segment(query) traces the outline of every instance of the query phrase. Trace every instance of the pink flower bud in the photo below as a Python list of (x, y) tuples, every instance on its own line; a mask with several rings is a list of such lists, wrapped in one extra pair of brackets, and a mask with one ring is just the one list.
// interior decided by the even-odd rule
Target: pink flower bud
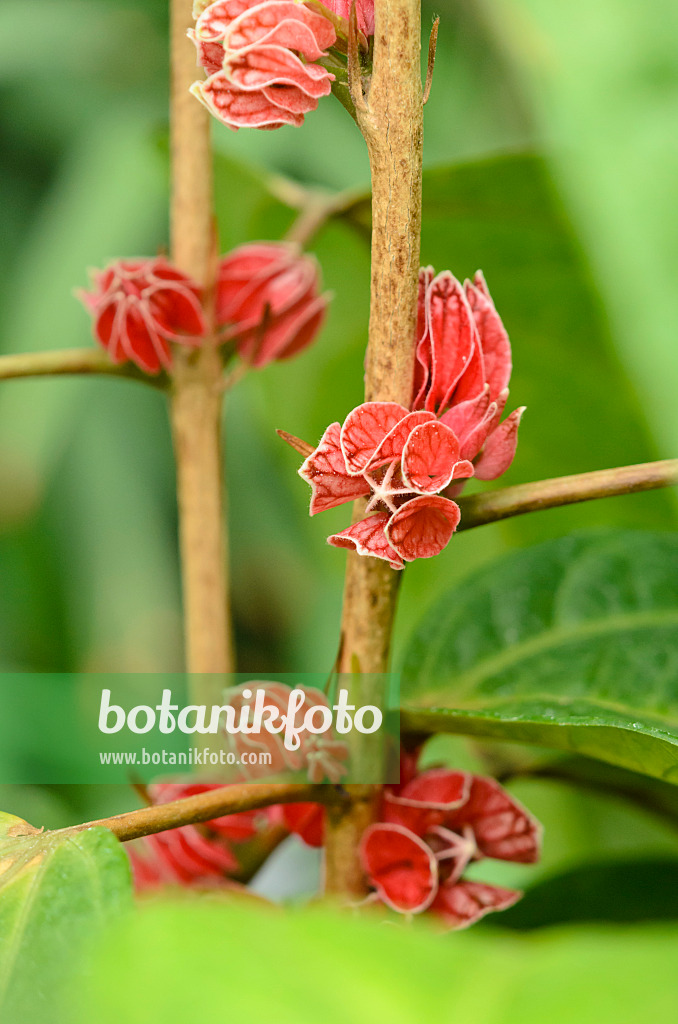
[(504, 422), (500, 422), (508, 397), (508, 388), (512, 367), (509, 338), (495, 307), (482, 274), (478, 271), (473, 282), (466, 281), (463, 287), (448, 270), (434, 277), (433, 267), (421, 269), (419, 285), (419, 310), (413, 408), (434, 411), (443, 423), (452, 429), (459, 439), (462, 457), (473, 462), (476, 477), (482, 480), (495, 479), (509, 468), (516, 450), (519, 424), (524, 408), (516, 409)]
[(219, 270), (216, 300), (216, 319), (225, 339), (234, 339), (241, 358), (255, 367), (261, 367), (276, 359), (285, 359), (295, 355), (313, 342), (323, 322), (328, 302), (328, 296), (319, 294), (320, 279), (318, 265), (313, 257), (301, 254), (297, 246), (288, 243), (256, 242), (241, 246), (222, 259)]
[(133, 362), (147, 373), (155, 374), (172, 366), (171, 342), (197, 347), (208, 329), (202, 309), (200, 289), (193, 281), (163, 258), (123, 260), (110, 264), (105, 270), (92, 272), (93, 288), (92, 292), (80, 291), (78, 296), (92, 315), (94, 337), (108, 352), (114, 363)]
[(318, 98), (329, 94), (334, 76), (316, 61), (326, 55), (326, 51), (337, 39), (330, 19), (292, 0), (216, 0), (200, 14), (195, 29), (188, 32), (198, 51), (198, 61), (208, 74), (206, 81), (195, 83), (190, 91), (223, 123), (235, 130), (241, 127), (274, 129), (286, 124), (301, 125), (306, 113), (317, 108)]

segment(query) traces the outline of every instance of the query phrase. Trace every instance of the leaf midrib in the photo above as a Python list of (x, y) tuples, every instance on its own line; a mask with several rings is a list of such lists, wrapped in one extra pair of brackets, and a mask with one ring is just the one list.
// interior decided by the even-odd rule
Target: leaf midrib
[[(577, 642), (588, 637), (609, 635), (639, 629), (663, 628), (673, 625), (678, 626), (678, 608), (671, 609), (639, 611), (583, 622), (579, 621), (571, 628), (558, 627), (545, 631), (504, 649), (499, 653), (478, 662), (470, 670), (466, 670), (456, 677), (451, 695), (459, 703), (463, 703), (468, 694), (481, 682), (508, 669), (533, 656), (561, 646)], [(430, 693), (431, 699), (440, 700), (440, 690)], [(435, 653), (440, 657), (440, 648)], [(427, 662), (434, 661), (432, 656)]]

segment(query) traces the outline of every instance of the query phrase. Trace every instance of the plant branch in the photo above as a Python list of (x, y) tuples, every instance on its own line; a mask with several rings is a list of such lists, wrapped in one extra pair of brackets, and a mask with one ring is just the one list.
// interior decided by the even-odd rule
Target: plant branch
[(167, 384), (165, 375), (156, 377), (148, 375), (130, 363), (122, 365), (114, 364), (106, 353), (97, 349), (81, 348), (7, 355), (0, 357), (0, 380), (62, 375), (98, 375), (115, 376), (139, 381), (160, 389), (165, 389)]
[(459, 530), (469, 529), (519, 515), (580, 502), (650, 490), (678, 484), (678, 459), (646, 463), (544, 480), (495, 490), (457, 499), (462, 511), (462, 516)]
[(122, 842), (191, 824), (196, 824), (223, 816), (261, 808), (282, 803), (313, 801), (320, 803), (329, 787), (320, 787), (309, 784), (233, 784), (167, 803), (149, 806), (110, 817), (91, 821), (59, 830), (63, 833), (78, 832), (97, 826), (107, 827)]
[[(421, 220), (423, 110), (420, 71), (421, 25), (419, 0), (376, 0), (373, 73), (363, 109), (356, 110), (358, 122), (368, 145), (372, 182), (371, 297), (365, 381), (365, 400), (397, 401), (408, 407), (412, 396)], [(383, 673), (387, 670), (400, 575), (381, 560), (348, 554), (338, 667), (339, 672)], [(326, 891), (353, 899), (365, 893), (365, 881), (358, 855), (358, 844), (366, 826), (373, 820), (378, 791), (374, 786), (348, 786), (351, 799), (349, 807), (329, 807), (326, 848)], [(365, 501), (355, 502), (354, 520), (364, 517)]]
[[(222, 365), (214, 329), (197, 352), (176, 352), (172, 380), (170, 412), (175, 449), (187, 668), (190, 673), (219, 673), (233, 670), (228, 584), (224, 486), (222, 476), (221, 421), (223, 400)], [(195, 76), (195, 51), (185, 32), (192, 23), (192, 0), (171, 0), (171, 162), (172, 166), (171, 243), (173, 261), (204, 288), (207, 307), (213, 295), (216, 275), (217, 257), (212, 208), (212, 162), (209, 114), (188, 91)]]

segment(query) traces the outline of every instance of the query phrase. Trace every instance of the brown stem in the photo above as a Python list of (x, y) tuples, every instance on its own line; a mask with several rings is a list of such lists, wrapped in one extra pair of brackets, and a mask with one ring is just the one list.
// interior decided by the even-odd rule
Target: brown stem
[[(373, 74), (363, 109), (357, 109), (357, 117), (368, 146), (372, 179), (372, 249), (369, 339), (366, 357), (365, 400), (397, 401), (409, 407), (412, 395), (421, 219), (423, 112), (420, 72), (420, 0), (377, 0)], [(384, 561), (348, 554), (338, 668), (342, 672), (382, 673), (387, 670), (399, 577)], [(365, 828), (373, 818), (378, 791), (372, 786), (349, 786), (350, 805), (329, 809), (326, 850), (326, 891), (355, 898), (366, 890), (358, 855), (358, 843)], [(364, 515), (364, 500), (355, 503), (354, 521)]]
[(328, 787), (320, 787), (307, 784), (236, 784), (223, 787), (171, 802), (145, 807), (107, 818), (87, 822), (58, 831), (63, 833), (81, 831), (97, 826), (104, 826), (113, 832), (120, 841), (126, 841), (186, 825), (208, 821), (222, 816), (266, 807), (274, 804), (322, 800)]
[[(187, 671), (194, 673), (218, 673), (232, 671), (233, 663), (230, 623), (224, 511), (225, 501), (222, 473), (221, 424), (223, 393), (221, 382), (223, 368), (214, 337), (209, 337), (198, 352), (183, 351), (175, 353), (170, 410), (176, 459)], [(185, 34), (192, 21), (192, 0), (171, 0), (171, 156), (172, 160), (171, 245), (174, 262), (202, 286), (208, 299), (213, 292), (216, 266), (212, 206), (212, 162), (209, 114), (188, 91), (196, 75), (195, 49)]]
[(166, 378), (150, 376), (131, 364), (119, 365), (114, 364), (106, 353), (96, 349), (70, 349), (7, 355), (0, 357), (0, 380), (57, 375), (93, 374), (122, 377), (143, 382), (160, 389), (166, 388)]
[(678, 484), (678, 459), (672, 459), (640, 464), (544, 480), (482, 493), (457, 499), (462, 511), (460, 530), (468, 529), (526, 513), (585, 501), (645, 491)]

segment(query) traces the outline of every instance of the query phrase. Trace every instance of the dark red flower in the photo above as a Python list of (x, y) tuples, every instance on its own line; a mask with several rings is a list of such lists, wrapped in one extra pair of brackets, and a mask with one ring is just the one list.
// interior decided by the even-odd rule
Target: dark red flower
[(322, 805), (313, 803), (293, 803), (291, 804), (279, 805), (283, 822), (290, 832), (299, 836), (307, 846), (317, 848), (322, 847), (324, 842), (325, 820), (325, 810)]
[(367, 829), (361, 844), (361, 856), (364, 869), (379, 899), (401, 913), (419, 913), (429, 909), (453, 928), (468, 926), (490, 911), (505, 909), (520, 897), (520, 892), (462, 879), (468, 864), (486, 857), (533, 864), (539, 857), (541, 829), (535, 819), (494, 780), (448, 769), (432, 769), (415, 776), (401, 786), (385, 788), (380, 822)]
[(302, 254), (297, 245), (281, 242), (254, 242), (238, 247), (222, 259), (220, 264), (216, 300), (216, 318), (224, 339), (234, 339), (241, 358), (256, 367), (262, 367), (273, 360), (290, 358), (312, 343), (324, 321), (329, 297), (319, 293), (320, 281), (319, 268), (313, 256)]
[[(184, 886), (220, 884), (238, 869), (239, 863), (232, 846), (249, 840), (272, 822), (271, 809), (223, 816), (200, 825), (188, 825), (147, 836), (127, 848), (133, 872), (135, 886), (139, 891), (171, 884)], [(188, 797), (220, 787), (216, 784), (157, 784), (149, 787), (148, 795), (154, 805)]]
[(345, 530), (328, 538), (330, 544), (387, 560), (393, 568), (402, 569), (405, 562), (437, 554), (446, 546), (461, 517), (455, 501), (436, 495), (454, 480), (472, 475), (472, 463), (460, 458), (459, 442), (451, 429), (437, 420), (434, 413), (425, 411), (411, 412), (394, 402), (370, 402), (359, 406), (350, 413), (341, 427), (339, 423), (330, 424), (314, 452), (306, 460), (298, 472), (312, 487), (311, 515), (363, 496), (370, 496), (366, 511), (367, 517)]
[(158, 373), (161, 368), (168, 369), (172, 363), (171, 342), (197, 347), (208, 329), (201, 305), (201, 291), (193, 281), (163, 258), (154, 259), (122, 260), (110, 264), (104, 271), (92, 271), (93, 288), (92, 292), (80, 291), (78, 296), (94, 318), (93, 330), (95, 338), (108, 352), (114, 363), (133, 362), (147, 373)]

